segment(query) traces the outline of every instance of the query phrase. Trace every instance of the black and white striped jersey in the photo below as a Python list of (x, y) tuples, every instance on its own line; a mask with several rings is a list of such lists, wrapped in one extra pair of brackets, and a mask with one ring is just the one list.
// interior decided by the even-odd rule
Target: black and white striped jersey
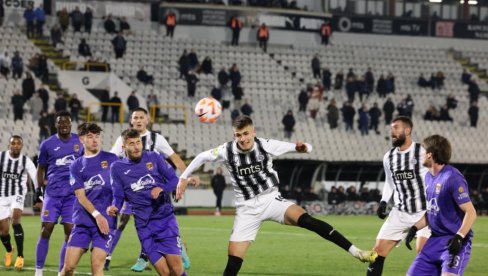
[(428, 169), (422, 165), (422, 160), (426, 150), (420, 144), (412, 142), (411, 146), (406, 150), (402, 152), (398, 147), (393, 148), (386, 153), (383, 159), (384, 170), (386, 175), (382, 198), (381, 200), (387, 202), (393, 197), (394, 206), (401, 211), (409, 213), (415, 213), (421, 211), (426, 210), (425, 181), (425, 176), (428, 171)]
[[(239, 149), (235, 141), (225, 143), (218, 147), (199, 154), (191, 163), (180, 178), (186, 178), (196, 169), (206, 162), (223, 162), (230, 173), (232, 183), (236, 198), (247, 200), (256, 196), (270, 188), (279, 184), (279, 180), (277, 172), (273, 168), (273, 157), (279, 156), (288, 152), (294, 152), (296, 144), (292, 143), (275, 140), (259, 138), (255, 138), (255, 143), (251, 150), (244, 152)], [(311, 152), (312, 146), (307, 144), (308, 151)]]
[(29, 175), (34, 184), (37, 188), (36, 170), (35, 166), (31, 159), (26, 156), (21, 154), (18, 158), (14, 159), (10, 156), (9, 151), (0, 152), (0, 173), (1, 177), (0, 186), (0, 197), (7, 197), (21, 195), (25, 195), (27, 192), (27, 175)]
[[(168, 158), (175, 153), (165, 138), (161, 134), (147, 130), (141, 136), (141, 140), (143, 144), (143, 149), (147, 151), (153, 151), (165, 154), (165, 158)], [(122, 148), (123, 140), (120, 135), (117, 139), (110, 152), (115, 154), (120, 157), (125, 157), (125, 153)]]

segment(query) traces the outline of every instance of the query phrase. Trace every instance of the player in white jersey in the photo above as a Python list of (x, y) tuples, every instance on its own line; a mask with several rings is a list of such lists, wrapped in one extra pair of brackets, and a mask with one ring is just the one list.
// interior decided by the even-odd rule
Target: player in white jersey
[[(164, 154), (165, 159), (169, 159), (181, 173), (186, 169), (186, 165), (177, 153), (176, 154), (165, 138), (161, 134), (154, 132), (148, 130), (149, 120), (148, 112), (143, 108), (137, 108), (132, 111), (131, 118), (131, 126), (138, 131), (141, 136), (141, 140), (143, 144), (143, 150), (149, 151), (153, 151)], [(132, 210), (129, 203), (124, 202), (123, 208), (120, 213), (121, 213), (120, 221), (115, 232), (112, 247), (110, 254), (107, 258), (105, 264), (104, 269), (108, 271), (111, 259), (111, 254), (116, 246), (124, 229), (128, 222), (132, 213)], [(141, 251), (140, 255), (135, 265), (130, 268), (136, 272), (140, 272), (147, 268), (149, 263), (148, 258), (145, 253)], [(122, 147), (123, 141), (120, 135), (110, 151), (120, 157), (125, 157), (125, 152)], [(183, 264), (185, 269), (189, 269), (190, 265), (190, 260), (186, 252), (185, 245), (182, 249)], [(198, 180), (192, 177), (192, 181), (197, 184)]]
[(23, 145), (23, 139), (17, 135), (13, 135), (9, 140), (9, 144), (8, 151), (0, 152), (0, 237), (2, 242), (6, 249), (4, 263), (5, 267), (11, 266), (12, 260), (13, 247), (10, 242), (9, 225), (11, 219), (14, 232), (14, 237), (17, 247), (17, 257), (15, 263), (14, 268), (18, 270), (22, 270), (24, 265), (23, 246), (24, 238), (24, 232), (20, 221), (24, 206), (24, 202), (27, 191), (28, 175), (37, 189), (36, 171), (36, 167), (30, 158), (21, 153)]
[[(411, 226), (424, 216), (426, 210), (425, 179), (428, 169), (422, 165), (422, 156), (425, 155), (425, 150), (420, 143), (413, 142), (411, 137), (413, 126), (411, 119), (400, 115), (391, 122), (391, 136), (393, 148), (384, 155), (383, 162), (386, 177), (381, 201), (377, 211), (379, 218), (384, 219), (388, 216), (378, 233), (374, 250), (378, 253), (378, 257), (375, 262), (368, 267), (367, 276), (378, 276), (382, 274), (385, 258), (398, 243), (405, 238)], [(425, 228), (417, 233), (417, 252), (419, 252), (430, 235), (429, 228)], [(386, 212), (387, 204), (393, 196), (394, 205), (389, 214)]]
[(326, 222), (313, 218), (299, 206), (283, 198), (278, 191), (279, 178), (273, 167), (272, 158), (290, 152), (306, 153), (312, 151), (312, 145), (301, 142), (293, 143), (256, 138), (256, 132), (250, 117), (246, 116), (239, 116), (233, 121), (234, 141), (226, 143), (216, 148), (200, 153), (190, 164), (181, 176), (177, 189), (177, 199), (181, 199), (187, 185), (187, 177), (195, 170), (206, 162), (223, 162), (231, 174), (236, 198), (236, 215), (228, 249), (228, 261), (223, 276), (237, 275), (240, 269), (245, 255), (251, 243), (255, 238), (262, 223), (268, 219), (282, 224), (297, 226), (313, 231), (347, 251), (356, 258), (364, 262), (374, 262), (377, 254), (373, 251), (363, 251), (357, 248), (341, 234)]

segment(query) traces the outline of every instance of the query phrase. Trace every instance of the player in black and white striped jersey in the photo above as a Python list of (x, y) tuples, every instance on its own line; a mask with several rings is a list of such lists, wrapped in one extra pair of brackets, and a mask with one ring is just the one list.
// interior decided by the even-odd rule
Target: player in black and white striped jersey
[[(420, 143), (413, 142), (411, 137), (413, 126), (411, 119), (400, 115), (391, 122), (391, 135), (393, 148), (384, 155), (383, 162), (386, 177), (382, 197), (378, 211), (378, 216), (382, 219), (388, 216), (377, 236), (376, 243), (374, 249), (378, 254), (377, 261), (369, 266), (367, 276), (377, 276), (382, 275), (383, 265), (386, 257), (397, 244), (406, 237), (408, 231), (419, 219), (423, 217), (426, 209), (425, 179), (428, 169), (422, 165), (422, 156), (425, 155), (425, 150)], [(417, 252), (419, 252), (430, 235), (430, 231), (427, 227), (417, 232)], [(393, 196), (394, 205), (390, 213), (386, 213), (387, 204)]]
[(278, 190), (279, 178), (273, 167), (272, 158), (288, 152), (306, 153), (312, 151), (312, 145), (301, 142), (292, 143), (258, 138), (251, 118), (247, 116), (239, 116), (233, 121), (234, 141), (226, 143), (214, 149), (200, 153), (190, 164), (180, 177), (180, 181), (177, 188), (177, 199), (181, 199), (187, 185), (187, 178), (195, 170), (206, 162), (224, 162), (230, 173), (236, 197), (236, 215), (228, 249), (229, 255), (227, 265), (224, 272), (224, 276), (236, 275), (239, 271), (246, 253), (252, 241), (254, 241), (262, 222), (270, 220), (283, 224), (297, 226), (313, 231), (347, 251), (352, 255), (364, 262), (374, 262), (377, 254), (373, 251), (361, 251), (330, 225), (323, 221), (314, 218), (309, 215), (299, 206), (281, 197)]
[(35, 188), (37, 188), (36, 171), (36, 167), (30, 158), (22, 154), (23, 138), (17, 135), (10, 136), (8, 151), (0, 152), (0, 238), (6, 249), (4, 266), (8, 267), (12, 264), (12, 258), (13, 248), (11, 244), (9, 231), (10, 225), (10, 217), (12, 220), (12, 226), (14, 230), (14, 237), (17, 247), (17, 258), (14, 267), (19, 270), (23, 269), (24, 263), (23, 248), (24, 236), (24, 232), (20, 221), (24, 206), (24, 202), (27, 191), (28, 175), (33, 182)]

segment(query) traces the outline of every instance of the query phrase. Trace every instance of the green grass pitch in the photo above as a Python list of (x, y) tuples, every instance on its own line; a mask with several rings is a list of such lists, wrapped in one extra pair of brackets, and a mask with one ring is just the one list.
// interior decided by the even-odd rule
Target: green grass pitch
[[(366, 275), (367, 264), (361, 263), (333, 244), (324, 240), (314, 233), (295, 227), (283, 226), (273, 222), (265, 222), (262, 227), (256, 241), (250, 248), (243, 264), (240, 275), (335, 275)], [(179, 216), (178, 219), (183, 240), (187, 243), (192, 266), (187, 275), (203, 276), (208, 275), (221, 275), (227, 261), (227, 245), (234, 217), (226, 216), (219, 217), (209, 216)], [(372, 216), (322, 216), (318, 218), (325, 220), (334, 226), (360, 248), (371, 248), (382, 221)], [(129, 270), (134, 263), (140, 250), (132, 219), (122, 237), (113, 257), (111, 268), (105, 275), (156, 275), (155, 270), (136, 274)], [(474, 227), (475, 233), (472, 255), (465, 276), (488, 275), (488, 265), (485, 260), (488, 255), (488, 217), (479, 217)], [(25, 235), (25, 246), (26, 269), (22, 272), (0, 267), (0, 275), (33, 275), (35, 248), (40, 228), (39, 217), (23, 217), (23, 224)], [(395, 249), (387, 259), (383, 274), (389, 276), (404, 275), (416, 253), (407, 250), (403, 243)], [(52, 237), (44, 275), (56, 275), (59, 250), (62, 239), (62, 228), (58, 224)], [(90, 270), (87, 255), (84, 255), (76, 272), (89, 275)], [(3, 259), (4, 250), (3, 245), (0, 250), (1, 259)]]

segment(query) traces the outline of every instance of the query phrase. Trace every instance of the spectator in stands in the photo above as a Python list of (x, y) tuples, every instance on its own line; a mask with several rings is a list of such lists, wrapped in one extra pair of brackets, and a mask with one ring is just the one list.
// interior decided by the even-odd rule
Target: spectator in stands
[(426, 111), (424, 115), (424, 120), (429, 121), (434, 121), (439, 119), (439, 115), (437, 110), (434, 105), (430, 105)]
[(11, 60), (6, 51), (2, 51), (1, 53), (0, 51), (0, 74), (7, 79), (8, 79), (8, 75), (10, 74)]
[(261, 47), (266, 54), (267, 50), (267, 44), (270, 36), (268, 27), (267, 27), (265, 23), (262, 23), (260, 27), (258, 28), (257, 33), (257, 39), (259, 43), (259, 47)]
[(429, 87), (431, 86), (429, 81), (426, 80), (423, 74), (424, 73), (421, 73), (418, 79), (417, 84), (420, 87), (424, 88)]
[(316, 53), (312, 59), (311, 61), (311, 65), (313, 76), (316, 79), (320, 79), (321, 77), (320, 71), (321, 69), (321, 65), (318, 52)]
[(285, 138), (290, 139), (294, 130), (295, 122), (296, 124), (293, 114), (292, 110), (288, 110), (284, 117), (282, 119), (282, 123), (284, 127), (284, 133)]
[(334, 89), (337, 90), (341, 90), (343, 86), (344, 79), (344, 75), (342, 70), (340, 70), (340, 71), (336, 73), (334, 84)]
[(231, 82), (231, 85), (232, 89), (233, 89), (239, 85), (240, 85), (242, 77), (240, 72), (238, 66), (234, 63), (229, 71), (229, 78)]
[(358, 81), (357, 83), (354, 75), (352, 75), (347, 78), (345, 87), (348, 101), (352, 103), (354, 102), (356, 92), (358, 87), (357, 88)]
[(447, 105), (448, 104), (444, 105), (440, 108), (439, 119), (441, 121), (453, 121), (453, 120), (449, 113), (449, 109)]
[(196, 89), (196, 85), (199, 80), (195, 74), (193, 70), (190, 70), (187, 75), (186, 77), (187, 85), (187, 96), (193, 98), (195, 95)]
[(76, 5), (75, 10), (72, 11), (70, 15), (73, 28), (74, 32), (81, 32), (81, 28), (84, 22), (84, 16), (79, 9), (78, 5), (77, 7)]
[(383, 106), (383, 111), (385, 120), (385, 124), (388, 125), (391, 123), (393, 116), (393, 114), (395, 110), (395, 106), (390, 97), (389, 96)]
[(24, 65), (22, 57), (20, 55), (19, 51), (15, 51), (12, 60), (11, 59), (12, 77), (16, 80), (22, 78)]
[(370, 124), (369, 111), (366, 105), (367, 104), (362, 104), (361, 108), (359, 110), (358, 108), (359, 120), (359, 127), (362, 136), (370, 134), (369, 133), (369, 126)]
[(136, 91), (132, 91), (128, 98), (126, 103), (128, 107), (129, 111), (129, 114), (132, 114), (133, 110), (139, 107), (140, 107), (139, 101), (136, 95), (135, 96)]
[(317, 116), (319, 112), (321, 105), (321, 101), (320, 92), (318, 88), (319, 87), (314, 87), (310, 98), (307, 105), (309, 116), (313, 119), (315, 119)]
[(225, 178), (222, 174), (222, 169), (218, 166), (215, 171), (215, 175), (212, 176), (211, 181), (211, 186), (216, 197), (216, 208), (215, 213), (216, 217), (221, 215), (222, 203), (223, 193), (226, 187)]
[(118, 97), (118, 93), (119, 92), (115, 91), (113, 97), (109, 99), (111, 100), (109, 102), (112, 104), (111, 109), (112, 114), (111, 115), (111, 121), (112, 123), (121, 121), (120, 120), (120, 115), (119, 117), (120, 110), (120, 106), (122, 103), (121, 99)]
[(337, 204), (339, 204), (345, 202), (347, 197), (345, 193), (345, 190), (343, 186), (339, 186), (337, 192)]
[(35, 92), (35, 83), (31, 73), (29, 72), (26, 73), (26, 77), (22, 82), (22, 94), (26, 101), (28, 101), (32, 96)]
[(205, 74), (213, 74), (213, 70), (212, 61), (210, 57), (208, 56), (207, 55), (201, 64), (201, 65), (198, 71), (200, 72), (198, 73), (203, 72)]
[(224, 67), (222, 67), (218, 74), (218, 81), (221, 87), (222, 88), (228, 87), (227, 86), (227, 84), (229, 80), (229, 76), (226, 71)]
[(125, 34), (129, 34), (131, 29), (131, 27), (126, 18), (125, 17), (121, 17), (119, 20), (119, 30)]
[(451, 93), (452, 94), (449, 94), (446, 100), (446, 103), (449, 109), (455, 109), (457, 107), (458, 103), (458, 101), (455, 96)]
[(470, 102), (476, 101), (477, 102), (479, 97), (480, 91), (480, 89), (477, 83), (476, 79), (473, 78), (472, 77), (468, 87), (468, 90), (470, 98)]
[(328, 106), (327, 107), (327, 119), (330, 129), (334, 129), (337, 128), (338, 124), (339, 116), (339, 110), (337, 107), (336, 101), (333, 97), (333, 99), (331, 99)]
[(111, 89), (107, 88), (99, 91), (98, 97), (101, 104), (102, 113), (101, 117), (101, 121), (104, 122), (108, 122), (108, 117), (109, 105), (106, 104), (110, 103), (110, 90)]
[(36, 34), (38, 38), (42, 38), (43, 36), (43, 30), (46, 19), (46, 15), (44, 10), (43, 8), (43, 4), (40, 4), (36, 10), (34, 11), (36, 23)]
[(92, 56), (91, 50), (89, 45), (87, 44), (86, 39), (82, 38), (80, 44), (78, 46), (78, 51), (79, 55), (83, 56), (84, 57)]
[(369, 110), (370, 124), (369, 129), (373, 129), (378, 136), (380, 133), (378, 129), (379, 121), (382, 114), (381, 110), (379, 109), (378, 104), (377, 102), (374, 102), (373, 107)]
[(27, 27), (26, 33), (28, 38), (32, 38), (34, 35), (35, 23), (35, 19), (36, 17), (32, 7), (32, 5), (28, 5), (28, 6), (24, 12), (23, 16), (26, 22), (26, 29)]
[(127, 43), (121, 32), (120, 32), (113, 38), (112, 42), (112, 46), (113, 45), (116, 58), (121, 58), (124, 56), (126, 49), (126, 45)]
[(155, 92), (152, 89), (148, 95), (147, 94), (146, 100), (147, 106), (147, 110), (151, 113), (149, 114), (154, 114), (152, 113), (153, 111), (151, 110), (154, 110), (155, 119), (157, 119), (159, 116), (159, 101), (157, 95), (153, 93)]
[(174, 32), (174, 30), (176, 26), (176, 16), (174, 12), (170, 11), (167, 13), (164, 23), (165, 21), (166, 31), (166, 36), (173, 38)]
[(43, 54), (42, 53), (39, 57), (38, 66), (38, 70), (39, 74), (38, 76), (43, 82), (47, 82), (47, 81), (49, 77), (49, 73), (47, 61), (47, 57)]
[(321, 26), (320, 31), (321, 40), (321, 44), (327, 46), (329, 43), (330, 36), (332, 35), (332, 29), (330, 25), (329, 21), (325, 21)]
[(222, 96), (222, 91), (219, 87), (215, 86), (214, 86), (211, 91), (211, 97), (212, 97), (218, 101), (221, 102)]
[(306, 90), (304, 89), (303, 88), (299, 94), (298, 98), (299, 106), (299, 112), (303, 112), (305, 113), (307, 109), (307, 107), (309, 100), (309, 96)]
[(144, 66), (140, 66), (140, 68), (138, 72), (137, 71), (137, 76), (136, 76), (139, 81), (147, 85), (148, 84), (154, 85), (154, 80), (153, 76), (148, 74), (144, 69)]
[(386, 80), (386, 94), (395, 93), (396, 88), (395, 87), (395, 79), (394, 75), (390, 72), (389, 72), (387, 77)]
[(469, 85), (472, 75), (465, 69), (463, 69), (463, 72), (461, 77), (461, 81), (463, 84), (467, 84)]
[(104, 28), (107, 33), (112, 34), (117, 33), (116, 28), (115, 22), (113, 21), (112, 16), (110, 13), (105, 20), (104, 23)]
[(25, 100), (20, 91), (19, 89), (15, 90), (14, 94), (11, 98), (11, 103), (13, 107), (14, 115), (14, 121), (19, 120), (23, 120), (23, 117)]
[(190, 70), (194, 70), (198, 67), (199, 63), (198, 59), (197, 54), (196, 54), (194, 49), (191, 49), (189, 54), (188, 55), (189, 64)]
[(339, 195), (336, 187), (334, 186), (332, 186), (331, 189), (328, 194), (328, 198), (327, 201), (329, 205), (337, 205), (339, 200)]
[(326, 91), (330, 91), (331, 87), (331, 82), (332, 74), (328, 68), (325, 68), (322, 73), (322, 84), (324, 88)]
[(62, 38), (62, 33), (61, 29), (58, 24), (54, 24), (50, 31), (51, 41), (54, 48), (60, 43), (63, 43)]
[(347, 195), (346, 200), (349, 201), (358, 201), (360, 200), (360, 196), (358, 194), (355, 186), (351, 185), (346, 191), (347, 191)]
[(232, 32), (232, 36), (231, 45), (234, 46), (238, 46), (239, 44), (239, 42), (240, 32), (243, 26), (243, 24), (241, 20), (236, 16), (233, 16), (230, 21), (230, 22), (229, 26)]
[(85, 13), (83, 14), (84, 20), (84, 24), (85, 32), (91, 34), (92, 25), (93, 21), (93, 15), (92, 11), (90, 7), (86, 7)]
[(470, 119), (470, 126), (476, 128), (479, 115), (479, 110), (477, 101), (472, 101), (470, 106), (468, 110), (468, 114)]
[(73, 93), (69, 102), (70, 111), (72, 120), (78, 123), (79, 119), (79, 113), (82, 108), (83, 108), (81, 103), (79, 99), (78, 98), (76, 93)]
[(302, 200), (305, 201), (315, 201), (319, 200), (319, 196), (315, 193), (311, 187), (307, 187), (304, 189), (303, 196)]
[(362, 76), (358, 78), (356, 82), (356, 90), (358, 91), (360, 99), (360, 103), (361, 101), (362, 103), (364, 98), (365, 100), (369, 98), (369, 92), (367, 84), (364, 77)]
[(351, 102), (347, 101), (343, 104), (342, 110), (341, 108), (342, 116), (346, 126), (345, 130), (347, 131), (352, 130), (350, 131), (354, 132), (353, 124), (354, 120), (354, 115), (355, 117), (356, 112), (353, 107)]
[(363, 187), (361, 191), (360, 197), (360, 201), (367, 202), (373, 201), (371, 199), (370, 191), (369, 193), (369, 188), (367, 187)]
[(366, 90), (368, 93), (368, 95), (374, 91), (374, 87), (375, 81), (374, 75), (372, 71), (371, 67), (368, 67), (367, 71), (364, 76), (365, 86), (366, 84)]
[(484, 205), (483, 197), (482, 196), (477, 189), (470, 189), (470, 198), (473, 205), (475, 209), (477, 214), (480, 215), (483, 209)]
[(30, 110), (32, 116), (32, 120), (36, 122), (38, 121), (41, 115), (42, 110), (43, 106), (42, 100), (37, 92), (34, 92), (34, 93), (28, 102), (29, 102)]
[(442, 71), (438, 71), (436, 74), (436, 88), (438, 89), (442, 89), (444, 86), (445, 75), (444, 74)]
[(383, 74), (381, 74), (380, 77), (377, 82), (376, 90), (378, 94), (379, 97), (386, 97), (387, 92), (386, 83), (386, 79), (385, 79)]
[(187, 50), (185, 49), (179, 59), (179, 68), (180, 74), (179, 78), (182, 78), (187, 79), (188, 72), (190, 69), (190, 64), (189, 57), (187, 53)]
[(353, 68), (349, 68), (348, 72), (346, 76), (346, 79), (349, 78), (353, 77), (356, 78), (356, 74), (354, 72)]
[(49, 93), (47, 90), (45, 85), (43, 84), (41, 84), (41, 86), (37, 91), (37, 92), (43, 103), (43, 111), (48, 111)]
[(41, 114), (41, 116), (38, 122), (39, 130), (39, 142), (40, 142), (48, 138), (51, 134), (51, 130), (50, 125), (51, 125), (49, 116), (47, 111), (42, 111)]
[(57, 97), (54, 104), (54, 108), (56, 112), (67, 110), (68, 103), (67, 102), (63, 94), (61, 93), (60, 92), (57, 96)]
[(62, 10), (57, 13), (58, 20), (61, 28), (63, 32), (66, 32), (67, 28), (68, 29), (70, 21), (70, 16), (66, 8), (63, 8)]
[(244, 103), (241, 107), (240, 110), (243, 115), (252, 116), (250, 115), (254, 112), (252, 107), (249, 103), (247, 99), (244, 99)]
[(406, 116), (410, 118), (412, 117), (413, 110), (414, 106), (414, 103), (412, 98), (411, 95), (407, 95), (407, 97), (402, 100), (397, 106), (397, 111), (398, 109), (399, 116)]
[(242, 98), (244, 95), (244, 93), (242, 88), (240, 84), (233, 88), (232, 87), (232, 92), (234, 99), (234, 108), (239, 109), (240, 109), (242, 105), (241, 100), (242, 102)]
[(240, 114), (239, 109), (235, 108), (231, 111), (231, 120), (234, 121)]

